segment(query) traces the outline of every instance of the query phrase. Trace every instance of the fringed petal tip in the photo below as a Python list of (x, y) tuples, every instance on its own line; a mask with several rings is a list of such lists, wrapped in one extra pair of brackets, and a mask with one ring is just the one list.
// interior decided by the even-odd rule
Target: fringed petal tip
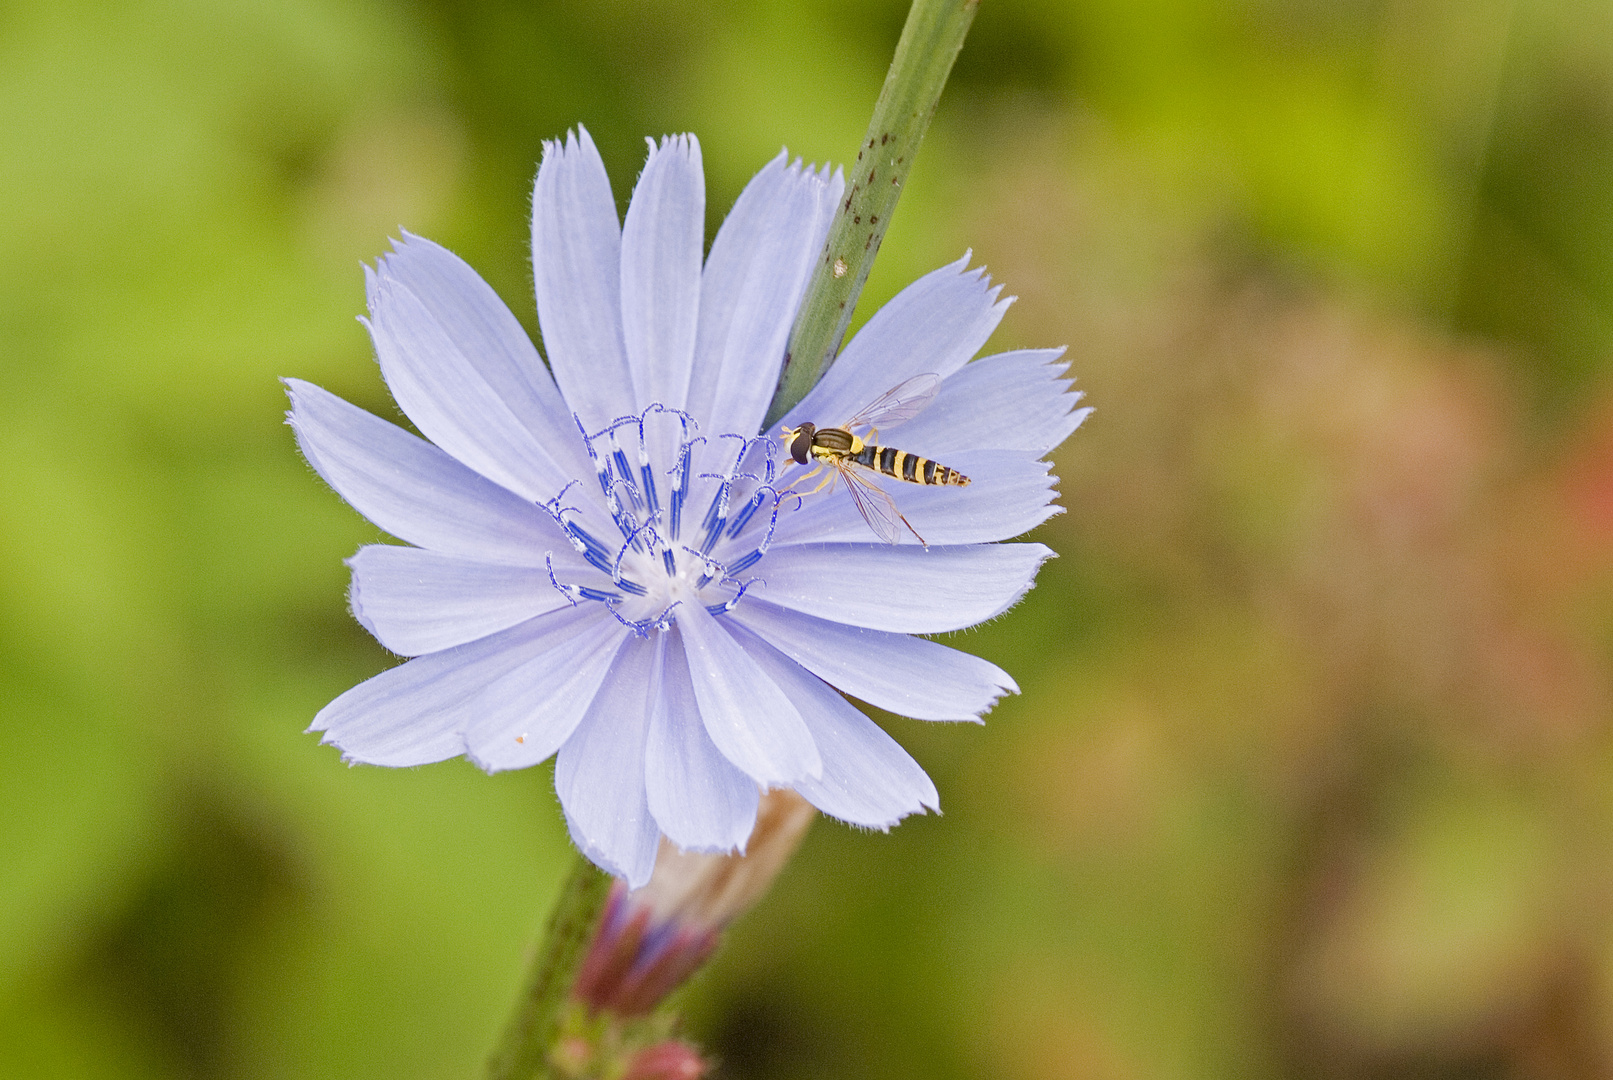
[(962, 722), (984, 725), (986, 715), (993, 711), (1004, 697), (1012, 695), (1019, 695), (1021, 691), (1016, 681), (1005, 671), (996, 665), (975, 657), (980, 665), (990, 670), (991, 685), (988, 698), (974, 715), (962, 718)]
[(593, 149), (594, 143), (585, 125), (579, 122), (575, 127), (567, 129), (563, 136), (553, 139), (541, 140), (542, 154), (540, 158), (540, 166), (548, 161), (550, 157), (563, 158), (584, 148)]
[[(405, 260), (417, 253), (420, 248), (433, 242), (401, 229), (399, 237), (387, 237), (391, 250), (383, 253), (377, 257), (373, 266), (364, 265), (367, 306), (373, 315), (378, 301), (378, 292), (382, 283), (397, 278), (398, 260)], [(360, 321), (369, 326), (369, 320), (360, 316)]]
[[(366, 615), (361, 595), (361, 585), (358, 577), (356, 573), (350, 578), (347, 594), (348, 609), (353, 618), (379, 642), (382, 638), (375, 624)], [(351, 569), (353, 565), (353, 558), (344, 561)]]
[(695, 162), (699, 160), (700, 148), (697, 136), (692, 133), (673, 133), (662, 135), (658, 142), (654, 137), (646, 136), (647, 154), (646, 166), (658, 153), (676, 152), (691, 157)]
[(1005, 286), (1001, 283), (994, 284), (986, 263), (970, 268), (973, 253), (971, 248), (967, 248), (962, 256), (953, 262), (944, 266), (941, 270), (952, 270), (958, 277), (966, 279), (977, 286), (988, 300), (991, 309), (999, 319), (1018, 298), (1014, 294), (1002, 298), (1001, 293)]
[(797, 791), (827, 816), (854, 830), (887, 834), (903, 821), (910, 817), (942, 814), (938, 792), (926, 773), (892, 741), (901, 757), (892, 754), (885, 768), (899, 768), (906, 766), (901, 791), (888, 791), (883, 799), (860, 799), (862, 816), (849, 817), (844, 813), (846, 806), (841, 806), (842, 814), (826, 808), (833, 803), (820, 791), (812, 793), (802, 790)]
[(781, 145), (780, 151), (764, 165), (763, 169), (774, 168), (786, 169), (798, 173), (804, 170), (809, 174), (816, 177), (826, 177), (832, 168), (838, 172), (839, 168), (828, 162), (821, 163), (813, 162), (808, 164), (801, 155), (791, 156), (787, 145)]
[(603, 871), (626, 882), (630, 890), (640, 888), (649, 883), (654, 867), (653, 855), (647, 862), (641, 859), (625, 862), (612, 857), (609, 851), (590, 840), (567, 815), (566, 819), (568, 834), (572, 842), (582, 854)]
[(984, 726), (986, 715), (993, 711), (1004, 697), (1021, 695), (1021, 691), (1016, 681), (1000, 668), (993, 665), (999, 678), (993, 694), (981, 710), (972, 717), (965, 718), (962, 722)]
[(280, 381), (284, 388), (290, 404), (284, 415), (286, 425), (291, 428), (299, 451), (309, 466), (331, 487), (325, 470), (318, 458), (310, 434), (305, 428), (306, 409), (304, 404), (309, 391), (324, 393), (317, 387), (305, 381), (291, 377), (280, 377)]
[(315, 385), (299, 378), (282, 376), (278, 378), (286, 393), (291, 405), (286, 414), (288, 423), (293, 421), (293, 417), (298, 403), (299, 395), (306, 388), (313, 388)]
[(859, 822), (846, 820), (824, 812), (827, 816), (849, 828), (859, 832), (889, 834), (891, 830), (900, 824), (909, 817), (935, 815), (940, 817), (942, 812), (937, 805), (924, 804), (899, 814), (887, 821), (877, 822)]
[(1057, 552), (1042, 544), (1027, 545), (1028, 546), (1040, 549), (1034, 568), (1022, 588), (1000, 609), (991, 616), (987, 621), (995, 620), (1017, 605), (1036, 586), (1036, 579), (1041, 567), (1046, 561), (1058, 557)]

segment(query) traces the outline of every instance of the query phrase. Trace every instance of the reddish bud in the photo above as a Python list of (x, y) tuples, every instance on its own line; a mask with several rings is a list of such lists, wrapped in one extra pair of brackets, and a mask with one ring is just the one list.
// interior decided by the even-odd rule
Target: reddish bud
[(685, 853), (663, 839), (651, 881), (638, 891), (628, 892), (621, 880), (615, 883), (600, 925), (573, 988), (573, 996), (595, 1013), (608, 1010), (626, 1018), (647, 1014), (711, 955), (724, 928), (763, 896), (804, 835), (814, 813), (809, 803), (793, 792), (780, 789), (763, 795), (755, 826), (744, 855)]
[(707, 1064), (692, 1047), (677, 1041), (667, 1041), (649, 1047), (639, 1052), (630, 1063), (621, 1080), (698, 1080), (706, 1074)]

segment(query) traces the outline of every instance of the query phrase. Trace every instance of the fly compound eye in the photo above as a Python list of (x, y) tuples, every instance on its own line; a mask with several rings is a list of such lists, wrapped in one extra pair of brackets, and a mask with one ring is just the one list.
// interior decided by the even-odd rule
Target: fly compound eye
[(790, 443), (790, 455), (796, 463), (804, 465), (808, 463), (810, 450), (815, 432), (815, 425), (808, 422), (799, 427)]

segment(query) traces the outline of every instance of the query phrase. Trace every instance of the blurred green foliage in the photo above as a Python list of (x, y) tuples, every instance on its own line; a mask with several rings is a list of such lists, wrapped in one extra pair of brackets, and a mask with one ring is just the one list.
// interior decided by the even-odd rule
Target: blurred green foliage
[[(1613, 748), (1608, 735), (1613, 525), (1613, 6), (1588, 0), (991, 0), (984, 4), (872, 280), (863, 311), (968, 246), (1020, 297), (994, 346), (1064, 344), (1098, 414), (1057, 456), (1069, 513), (1042, 531), (1062, 555), (1017, 612), (959, 642), (1008, 666), (1025, 688), (977, 730), (887, 720), (936, 778), (947, 812), (875, 837), (820, 823), (770, 899), (741, 925), (690, 1000), (692, 1027), (734, 1077), (1596, 1077), (1613, 1073)], [(344, 557), (378, 534), (321, 485), (295, 454), (276, 376), (304, 376), (395, 419), (359, 326), (364, 262), (404, 225), (466, 256), (533, 328), (525, 216), (540, 140), (588, 123), (624, 204), (647, 136), (690, 129), (703, 139), (711, 232), (750, 174), (783, 144), (812, 160), (845, 160), (862, 131), (904, 12), (897, 2), (143, 0), (121, 5), (10, 0), (0, 13), (0, 815), (0, 1074), (43, 1078), (412, 1077), (471, 1075), (492, 1041), (568, 854), (547, 770), (487, 778), (461, 762), (412, 771), (346, 770), (302, 728), (329, 698), (390, 662), (343, 611)]]

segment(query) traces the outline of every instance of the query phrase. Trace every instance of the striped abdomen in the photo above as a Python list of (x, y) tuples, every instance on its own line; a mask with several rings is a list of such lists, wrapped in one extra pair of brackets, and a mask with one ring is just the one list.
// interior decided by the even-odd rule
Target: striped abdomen
[(848, 460), (899, 480), (918, 484), (967, 486), (971, 481), (967, 476), (927, 458), (892, 447), (864, 444), (861, 450)]

